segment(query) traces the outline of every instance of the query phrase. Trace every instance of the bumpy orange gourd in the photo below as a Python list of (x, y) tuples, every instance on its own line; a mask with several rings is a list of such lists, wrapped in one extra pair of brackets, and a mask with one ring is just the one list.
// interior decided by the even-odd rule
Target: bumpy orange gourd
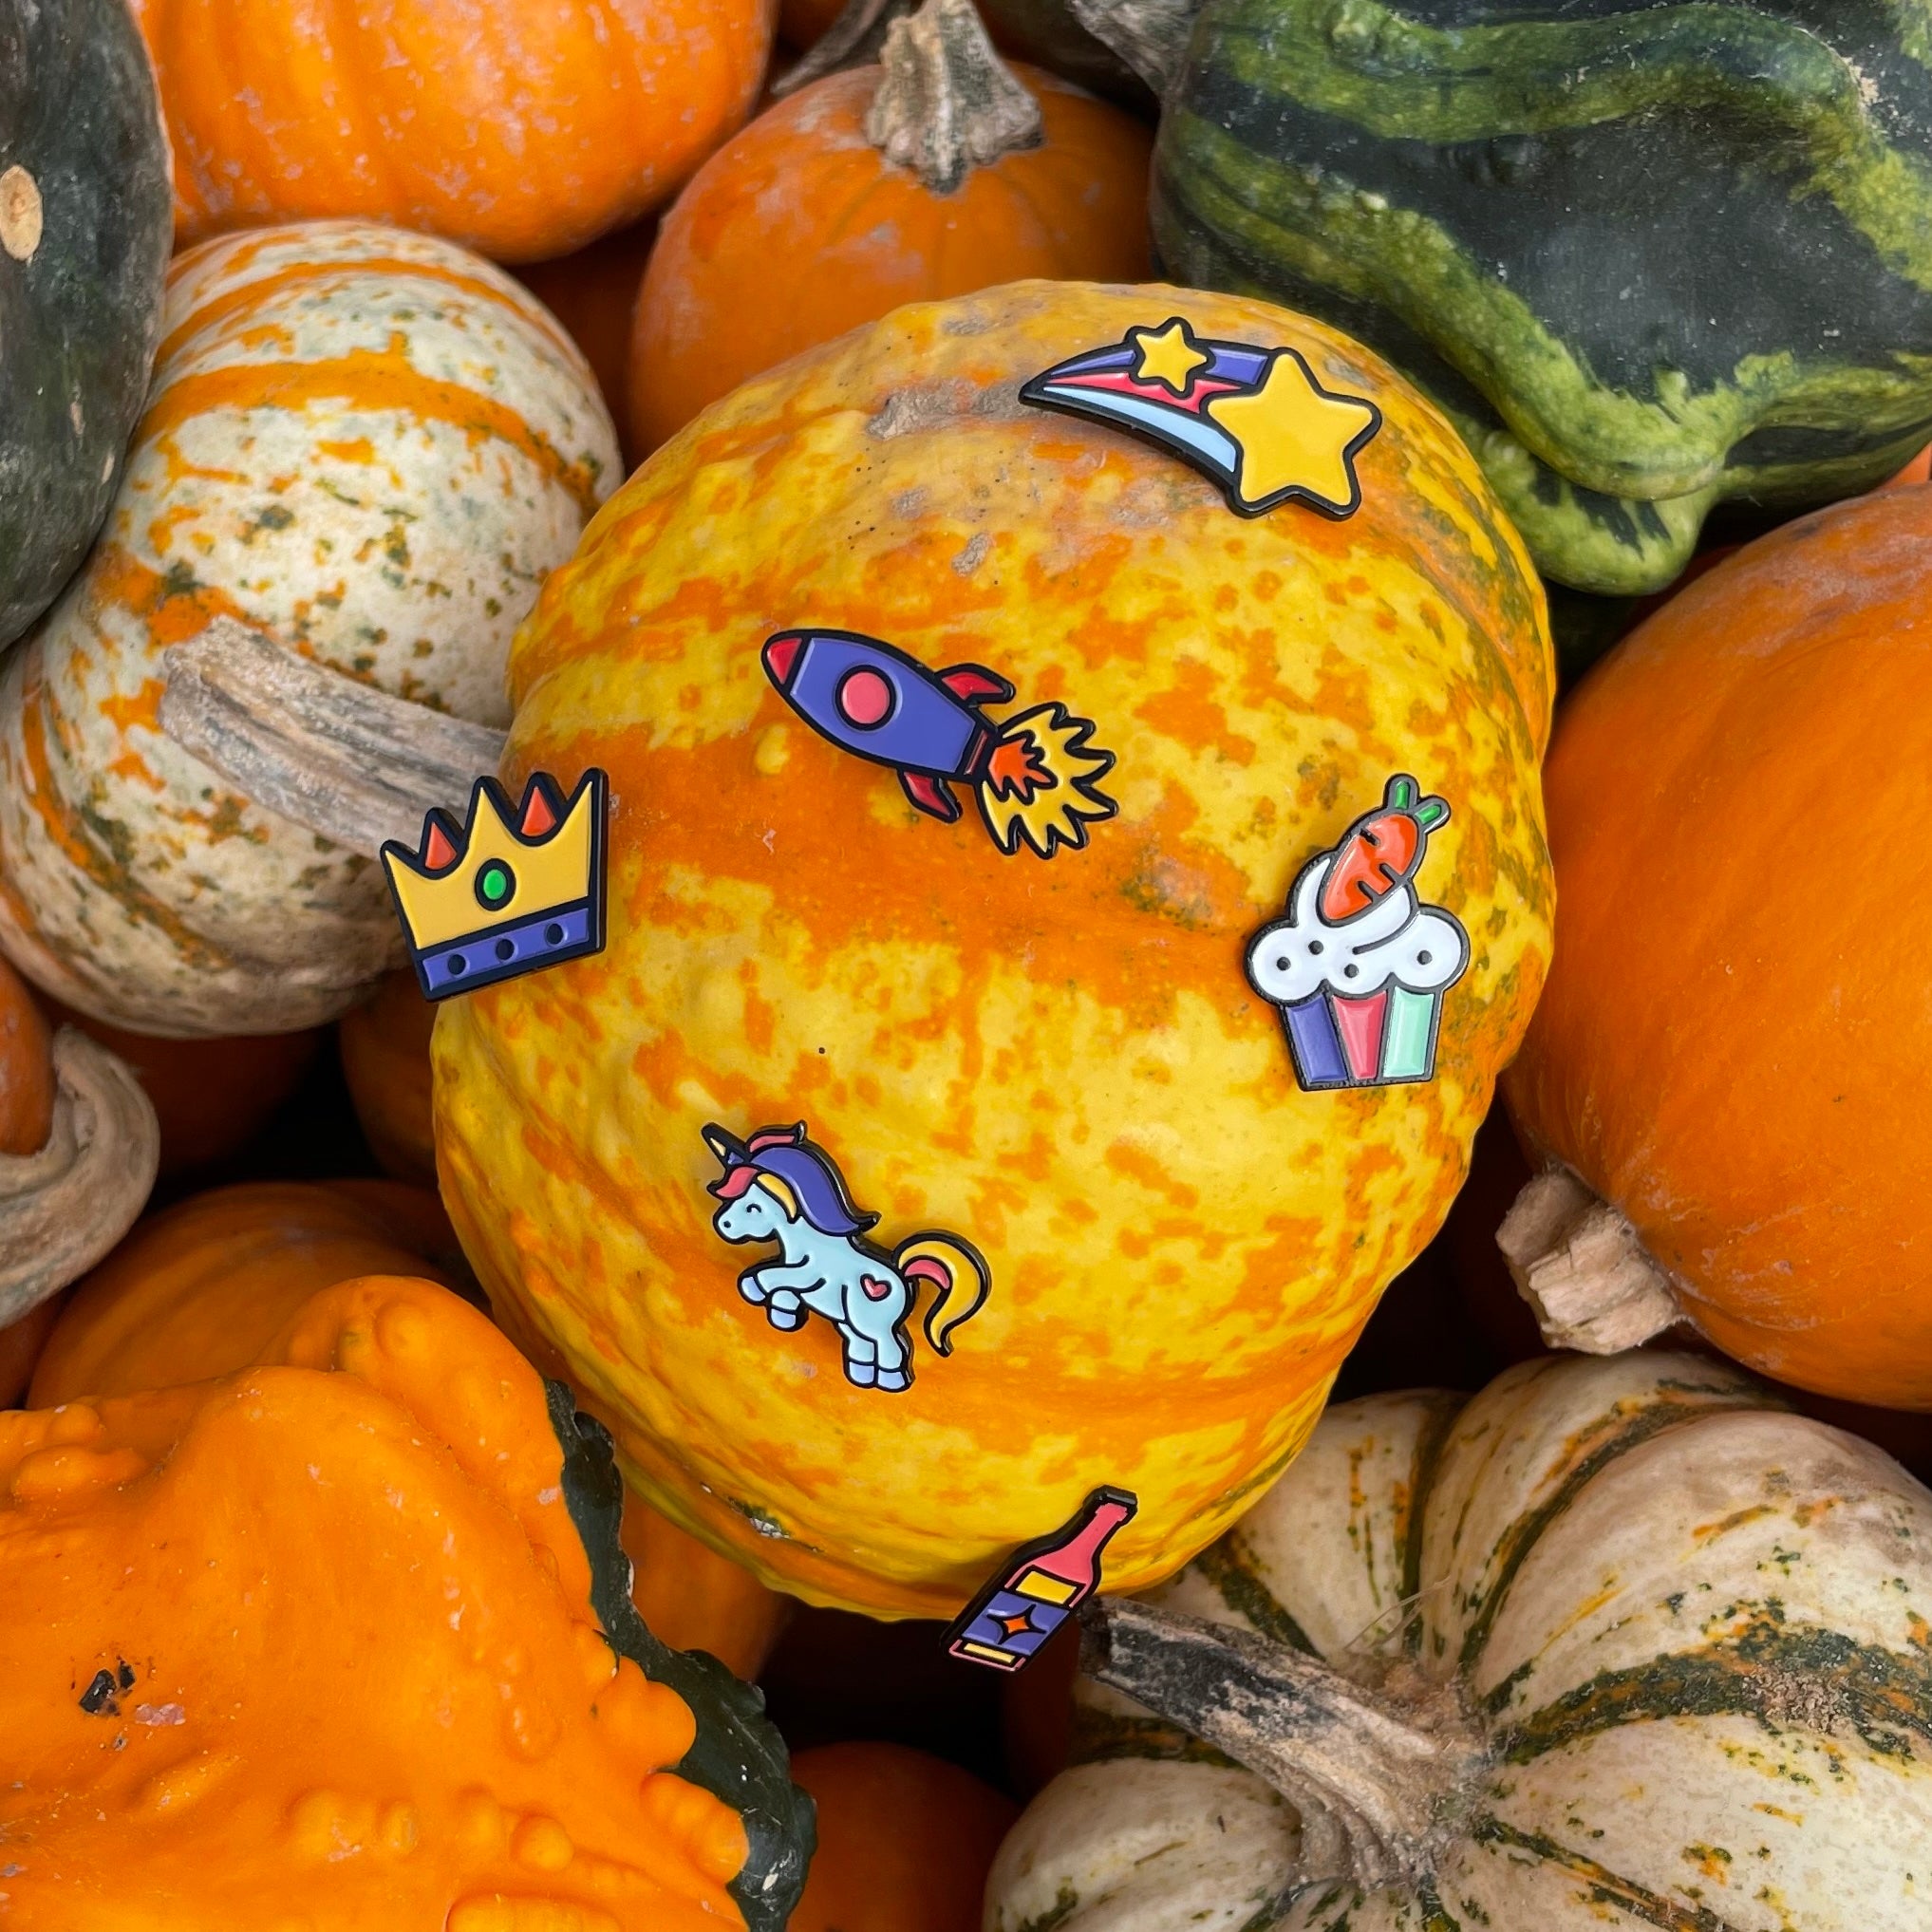
[(412, 969), (386, 975), (369, 1002), (344, 1016), (337, 1030), (342, 1067), (361, 1127), (379, 1163), (392, 1175), (434, 1186), (435, 1176), (429, 1044), (436, 1010), (422, 995)]
[(0, 1789), (7, 1910), (34, 1926), (208, 1928), (273, 1923), (294, 1902), (311, 1923), (475, 1932), (561, 1926), (649, 1932), (742, 1923), (727, 1885), (747, 1859), (747, 1826), (725, 1803), (671, 1772), (711, 1717), (613, 1649), (593, 1608), (594, 1577), (540, 1379), (481, 1315), (428, 1282), (377, 1276), (341, 1284), (309, 1300), (254, 1366), (215, 1382), (0, 1416), (0, 1724), (9, 1773)]
[(359, 216), (438, 234), (507, 262), (561, 254), (659, 206), (747, 114), (764, 68), (774, 28), (775, 0), (610, 0), (610, 5), (536, 0), (377, 0), (352, 9), (236, 9), (221, 0), (136, 0), (136, 12), (156, 63), (175, 160), (178, 234), (188, 243), (223, 229), (310, 216)]
[(1011, 70), (1039, 105), (1041, 140), (972, 167), (950, 192), (935, 192), (912, 167), (890, 159), (867, 136), (867, 119), (886, 70), (875, 64), (825, 77), (765, 112), (705, 163), (665, 218), (637, 299), (628, 380), (631, 443), (647, 453), (740, 382), (908, 302), (955, 295), (1026, 277), (1138, 281), (1152, 273), (1146, 211), (1150, 134), (1127, 114), (1030, 66)]
[[(446, 1282), (454, 1277), (439, 1265), (455, 1245), (439, 1201), (427, 1191), (382, 1180), (326, 1183), (257, 1182), (208, 1191), (145, 1220), (60, 1304), (59, 1322), (12, 1341), (33, 1373), (29, 1403), (44, 1408), (84, 1397), (117, 1396), (234, 1373), (253, 1361), (311, 1294), (355, 1275), (407, 1272)], [(653, 1632), (673, 1648), (705, 1648), (743, 1678), (755, 1675), (782, 1626), (787, 1604), (739, 1566), (708, 1549), (633, 1497), (626, 1503), (621, 1536), (634, 1566), (632, 1600)], [(12, 1329), (0, 1330), (0, 1400), (9, 1394), (5, 1366)]]
[(216, 1189), (191, 1197), (143, 1220), (71, 1293), (39, 1360), (29, 1397), (31, 1407), (48, 1407), (84, 1396), (118, 1396), (230, 1374), (252, 1361), (313, 1293), (356, 1275), (391, 1273), (448, 1279), (431, 1261), (440, 1213), (435, 1198), (393, 1183), (253, 1182)]
[(1932, 928), (1919, 853), (1932, 752), (1932, 490), (1883, 491), (1785, 526), (1730, 558), (1669, 602), (1606, 658), (1566, 705), (1547, 769), (1551, 840), (1563, 907), (1562, 941), (1548, 989), (1505, 1092), (1519, 1130), (1626, 1214), (1690, 1319), (1726, 1352), (1785, 1381), (1862, 1403), (1932, 1409), (1932, 1268), (1923, 1227), (1932, 1166), (1922, 1098), (1932, 1071), (1932, 1013), (1923, 971)]
[(1020, 1812), (1013, 1801), (954, 1764), (915, 1750), (884, 1742), (847, 1742), (802, 1751), (792, 1761), (793, 1775), (817, 1806), (818, 1848), (788, 1932), (979, 1932), (985, 1877), (1004, 1836)]
[[(1132, 1589), (1172, 1570), (1293, 1455), (1377, 1294), (1442, 1221), (1498, 1069), (1512, 1054), (1548, 958), (1550, 902), (1537, 776), (1552, 679), (1539, 588), (1463, 445), (1421, 399), (1358, 345), (1267, 305), (1191, 291), (1028, 283), (902, 311), (743, 387), (656, 454), (601, 516), (517, 637), (508, 771), (609, 769), (609, 940), (602, 954), (444, 1002), (434, 1033), (439, 1161), (451, 1215), (490, 1294), (561, 1351), (643, 1492), (685, 1526), (804, 1598), (888, 1615), (951, 1614), (1014, 1544), (1056, 1528), (1097, 1483), (1135, 1491), (1141, 1511), (1107, 1550), (1109, 1587)], [(1433, 1081), (1335, 1093), (1299, 1091), (1278, 1013), (1243, 978), (1249, 937), (1282, 910), (1296, 872), (1406, 770), (1453, 802), (1418, 877), (1471, 934), (1469, 972), (1447, 995)], [(1049, 862), (997, 847), (968, 799), (956, 825), (914, 810), (889, 770), (839, 750), (802, 722), (764, 671), (763, 641), (799, 624), (877, 636), (931, 668), (979, 663), (1016, 686), (1015, 707), (1061, 701), (1116, 760), (1102, 785), (1119, 810)], [(1327, 387), (1374, 398), (1385, 422), (1360, 456), (1362, 509), (1341, 523), (1296, 507), (1242, 520), (1210, 485), (1151, 443), (1018, 403), (1017, 384), (1061, 358), (1179, 313), (1203, 336), (1298, 347)], [(804, 1121), (888, 1247), (932, 1229), (974, 1244), (990, 1268), (991, 1294), (941, 1358), (921, 1334), (908, 1391), (853, 1386), (830, 1320), (781, 1332), (740, 1291), (740, 1274), (777, 1257), (721, 1238), (707, 1124), (735, 1135)]]

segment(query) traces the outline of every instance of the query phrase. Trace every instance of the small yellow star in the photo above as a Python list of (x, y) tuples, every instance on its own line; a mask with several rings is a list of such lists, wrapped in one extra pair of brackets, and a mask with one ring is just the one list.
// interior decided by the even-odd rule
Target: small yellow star
[(1277, 350), (1260, 388), (1252, 393), (1215, 395), (1205, 405), (1205, 413), (1235, 441), (1242, 454), (1233, 490), (1242, 508), (1253, 513), (1289, 495), (1301, 496), (1339, 517), (1352, 514), (1361, 500), (1353, 458), (1380, 423), (1379, 410), (1363, 399), (1322, 391), (1301, 357), (1291, 349)]
[(1209, 355), (1198, 346), (1184, 318), (1174, 317), (1160, 328), (1131, 328), (1128, 338), (1138, 353), (1134, 374), (1136, 380), (1159, 382), (1176, 395), (1185, 394), (1195, 371), (1210, 361)]

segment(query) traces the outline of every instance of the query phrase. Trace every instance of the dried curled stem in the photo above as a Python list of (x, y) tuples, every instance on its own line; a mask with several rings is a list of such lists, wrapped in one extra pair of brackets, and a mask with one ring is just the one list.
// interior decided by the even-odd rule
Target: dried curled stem
[(298, 656), (232, 619), (223, 618), (166, 654), (161, 729), (253, 802), (353, 850), (372, 854), (386, 838), (415, 846), (427, 810), (463, 806), (476, 777), (497, 770), (506, 734), (397, 698)]
[(971, 171), (1010, 153), (1039, 145), (1043, 137), (1041, 110), (1030, 93), (1001, 62), (970, 0), (928, 0), (916, 15), (891, 22), (880, 55), (881, 78), (864, 124), (868, 140), (893, 163), (910, 168), (934, 194), (952, 194)]
[(1264, 1637), (1132, 1602), (1095, 1598), (1081, 1607), (1081, 1670), (1222, 1751), (1282, 1792), (1302, 1814), (1303, 1867), (1309, 1881), (1341, 1880), (1368, 1888), (1417, 1879), (1431, 1870), (1441, 1844), (1456, 1828), (1482, 1754), (1450, 1686), (1424, 1680), (1403, 1660), (1391, 1664), (1381, 1683), (1370, 1687), (1313, 1657)]
[(1600, 1197), (1568, 1168), (1555, 1165), (1533, 1177), (1522, 1190), (1495, 1235), (1518, 1287), (1534, 1311), (1547, 1345), (1600, 1355), (1615, 1354), (1641, 1344), (1684, 1319), (1669, 1280), (1621, 1210)]
[(1158, 98), (1162, 96), (1179, 71), (1200, 0), (1069, 0), (1070, 10), (1079, 25), (1140, 76)]
[(144, 1207), (157, 1174), (160, 1135), (152, 1104), (132, 1071), (118, 1058), (78, 1029), (64, 1026), (54, 1037), (52, 1054), (57, 1089), (49, 1137), (38, 1154), (0, 1157), (0, 1326), (12, 1322), (85, 1272), (122, 1238)]

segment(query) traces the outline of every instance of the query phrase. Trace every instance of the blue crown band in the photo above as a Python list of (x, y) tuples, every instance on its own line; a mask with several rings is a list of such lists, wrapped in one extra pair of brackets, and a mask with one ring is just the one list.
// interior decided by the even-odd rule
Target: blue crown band
[(416, 954), (420, 985), (426, 998), (435, 1001), (543, 966), (554, 966), (599, 949), (589, 899), (551, 910), (518, 922), (484, 928), (439, 947)]

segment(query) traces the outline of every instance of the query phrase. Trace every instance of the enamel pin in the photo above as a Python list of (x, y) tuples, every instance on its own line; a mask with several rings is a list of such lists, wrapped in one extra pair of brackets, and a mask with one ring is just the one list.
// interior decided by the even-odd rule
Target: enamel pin
[(1299, 350), (1195, 337), (1185, 318), (1174, 316), (1159, 327), (1129, 328), (1122, 341), (1076, 355), (1031, 378), (1019, 391), (1022, 402), (1101, 422), (1162, 444), (1220, 485), (1231, 510), (1252, 518), (1295, 500), (1337, 520), (1354, 515), (1362, 502), (1355, 459), (1382, 425), (1380, 410), (1368, 400), (1324, 389)]
[(391, 839), (380, 851), (422, 995), (431, 1002), (598, 952), (605, 942), (605, 830), (609, 783), (603, 770), (587, 769), (567, 804), (553, 778), (538, 772), (530, 779), (516, 813), (495, 778), (480, 778), (473, 788), (466, 826), (460, 828), (440, 809), (426, 814), (420, 854)]
[(1449, 820), (1450, 807), (1441, 797), (1421, 797), (1415, 778), (1400, 774), (1389, 779), (1381, 806), (1357, 819), (1333, 849), (1320, 853), (1304, 867), (1292, 888), (1287, 914), (1260, 929), (1248, 946), (1246, 972), (1254, 990), (1280, 1008), (1299, 1083), (1305, 1090), (1373, 1087), (1429, 1080), (1433, 1077), (1443, 994), (1466, 970), (1471, 949), (1465, 929), (1451, 912), (1420, 902), (1413, 882), (1425, 858), (1429, 835)]
[(985, 1585), (947, 1631), (949, 1656), (1010, 1673), (1022, 1668), (1080, 1604), (1097, 1588), (1101, 1576), (1101, 1556), (1107, 1543), (1138, 1510), (1137, 1497), (1131, 1492), (1103, 1486), (1091, 1491), (1075, 1517), (1053, 1534), (1022, 1547), (993, 1581)]
[(739, 1288), (745, 1301), (763, 1307), (774, 1329), (797, 1331), (815, 1311), (830, 1319), (840, 1336), (845, 1378), (856, 1387), (903, 1392), (913, 1379), (907, 1327), (921, 1285), (937, 1290), (924, 1316), (925, 1338), (938, 1356), (950, 1354), (952, 1333), (983, 1306), (991, 1286), (986, 1263), (974, 1247), (954, 1234), (932, 1229), (911, 1235), (889, 1252), (864, 1238), (879, 1216), (857, 1210), (832, 1157), (810, 1140), (804, 1123), (760, 1129), (743, 1142), (714, 1123), (702, 1132), (722, 1172), (707, 1189), (719, 1201), (712, 1227), (729, 1243), (777, 1242), (780, 1256), (740, 1274)]
[(1114, 763), (1113, 755), (1091, 744), (1092, 724), (1054, 701), (997, 722), (983, 716), (984, 705), (1012, 701), (1015, 686), (992, 671), (972, 664), (934, 671), (891, 645), (845, 630), (801, 629), (777, 632), (763, 644), (763, 664), (772, 684), (808, 724), (840, 749), (896, 771), (908, 798), (917, 809), (949, 824), (962, 816), (949, 781), (971, 787), (987, 831), (1002, 853), (1011, 856), (1022, 843), (1044, 859), (1062, 847), (1084, 848), (1088, 823), (1112, 817), (1117, 807), (1097, 787)]

